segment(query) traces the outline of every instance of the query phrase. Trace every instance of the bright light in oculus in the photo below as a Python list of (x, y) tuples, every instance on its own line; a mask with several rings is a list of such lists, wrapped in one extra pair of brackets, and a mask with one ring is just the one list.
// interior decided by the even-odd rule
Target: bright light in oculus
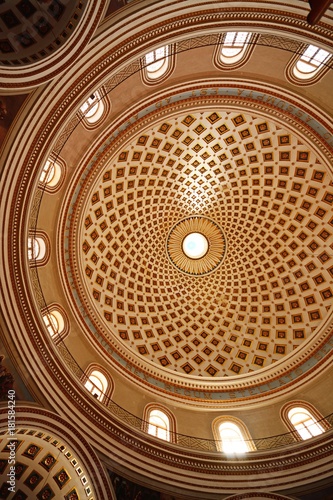
[(184, 253), (188, 258), (195, 259), (199, 259), (205, 256), (208, 250), (208, 240), (203, 234), (194, 232), (187, 235), (184, 239), (182, 244), (182, 248)]

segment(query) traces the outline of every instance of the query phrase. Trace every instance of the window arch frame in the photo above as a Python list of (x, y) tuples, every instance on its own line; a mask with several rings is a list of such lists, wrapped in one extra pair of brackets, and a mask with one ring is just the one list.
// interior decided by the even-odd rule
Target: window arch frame
[[(223, 415), (215, 418), (212, 423), (212, 429), (214, 438), (216, 445), (217, 451), (225, 453), (229, 455), (241, 455), (252, 451), (256, 451), (256, 448), (247, 426), (239, 419), (235, 417), (228, 415)], [(247, 450), (238, 452), (231, 452), (223, 450), (223, 440), (220, 431), (220, 426), (225, 423), (229, 423), (237, 427), (238, 431)]]
[[(174, 415), (168, 408), (163, 405), (156, 403), (150, 403), (145, 406), (143, 413), (143, 431), (151, 436), (166, 442), (173, 443), (177, 443), (176, 430), (176, 419)], [(167, 431), (169, 439), (164, 439), (160, 437), (149, 432), (149, 425), (155, 425), (150, 423), (149, 418), (150, 420), (150, 414), (155, 411), (163, 413), (168, 419), (169, 427)]]
[[(86, 383), (90, 380), (90, 376), (95, 372), (99, 372), (105, 379), (107, 383), (107, 387), (105, 391), (101, 393), (101, 397), (96, 397), (98, 401), (107, 406), (110, 400), (114, 390), (114, 384), (113, 379), (109, 373), (101, 365), (94, 363), (89, 364), (81, 378), (84, 388), (94, 397), (95, 397), (90, 389), (86, 387)], [(91, 383), (97, 387), (92, 380)]]
[[(50, 241), (48, 235), (42, 231), (38, 230), (36, 231), (29, 231), (27, 239), (27, 245), (28, 255), (29, 267), (38, 267), (46, 265), (50, 257), (51, 250)], [(44, 246), (44, 252), (42, 256), (34, 257), (33, 252), (30, 258), (29, 253), (30, 251), (34, 252), (34, 250), (30, 250), (33, 248), (33, 240), (35, 240), (40, 248), (40, 240)]]
[[(159, 84), (167, 79), (171, 75), (175, 68), (176, 60), (176, 55), (175, 44), (168, 44), (153, 49), (146, 53), (141, 59), (141, 73), (142, 79), (145, 84), (150, 86)], [(168, 53), (162, 59), (162, 64), (160, 68), (154, 71), (149, 71), (148, 67), (159, 62), (160, 58), (156, 53), (160, 50), (166, 48)], [(149, 54), (153, 54), (153, 61), (148, 64), (146, 59)], [(161, 72), (163, 66), (166, 68)]]
[[(331, 68), (325, 63), (333, 59), (333, 54), (328, 51), (327, 50), (312, 44), (301, 44), (300, 48), (300, 52), (295, 53), (290, 60), (287, 65), (285, 71), (285, 75), (288, 81), (296, 85), (301, 86), (307, 86), (312, 85), (320, 81)], [(294, 70), (302, 59), (305, 56), (306, 52), (310, 47), (317, 49), (317, 52), (322, 50), (328, 53), (328, 55), (325, 61), (320, 63), (317, 68), (313, 72), (309, 72), (309, 76), (305, 78), (298, 77)], [(311, 57), (310, 60), (314, 59), (314, 57)]]
[[(111, 104), (108, 95), (103, 86), (102, 86), (92, 92), (87, 96), (85, 100), (81, 105), (78, 111), (78, 115), (82, 124), (86, 130), (93, 130), (98, 128), (104, 121), (108, 115), (111, 109)], [(97, 93), (97, 104), (92, 103), (88, 105), (87, 111), (82, 109), (87, 103), (91, 97)], [(102, 110), (98, 110), (91, 117), (87, 116), (87, 115), (95, 105), (102, 107)], [(97, 119), (92, 119), (95, 114), (98, 115)]]
[(313, 435), (309, 436), (309, 438), (303, 438), (299, 432), (291, 421), (289, 416), (289, 412), (293, 409), (299, 408), (304, 410), (314, 421), (314, 423), (319, 425), (323, 430), (321, 434), (332, 428), (329, 423), (325, 419), (325, 418), (312, 404), (302, 400), (297, 400), (285, 404), (280, 411), (282, 421), (293, 435), (296, 441), (302, 442), (312, 437), (316, 437)]
[[(52, 153), (46, 158), (43, 168), (40, 173), (39, 180), (39, 188), (48, 193), (53, 194), (59, 191), (64, 181), (66, 173), (66, 162), (59, 156)], [(47, 180), (41, 178), (45, 175), (46, 179), (48, 175), (47, 168), (49, 169), (53, 167), (55, 169), (55, 173), (51, 180)], [(56, 182), (53, 181), (54, 176), (57, 178)], [(48, 162), (50, 165), (46, 166)]]
[[(53, 303), (42, 309), (42, 318), (45, 329), (46, 329), (51, 340), (57, 345), (65, 339), (69, 334), (69, 323), (67, 315), (62, 307), (59, 304)], [(59, 319), (57, 319), (57, 316), (60, 316), (63, 323), (63, 326), (60, 331), (54, 331), (53, 335), (51, 334), (50, 329), (53, 329), (54, 324), (54, 320), (59, 323)]]
[[(259, 37), (259, 35), (252, 32), (234, 31), (226, 31), (220, 35), (218, 42), (215, 47), (213, 55), (213, 62), (215, 66), (219, 69), (228, 70), (233, 70), (238, 68), (246, 64), (249, 60), (256, 46), (256, 43)], [(226, 55), (223, 59), (221, 56), (221, 53), (225, 45), (224, 44), (225, 40), (228, 35), (235, 33), (248, 33), (248, 39), (244, 42), (244, 46), (239, 55), (230, 58), (230, 62), (227, 62)]]

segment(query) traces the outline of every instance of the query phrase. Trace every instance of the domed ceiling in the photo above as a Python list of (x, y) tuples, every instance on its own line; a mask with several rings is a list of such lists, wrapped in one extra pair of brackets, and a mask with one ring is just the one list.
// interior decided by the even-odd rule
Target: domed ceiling
[(68, 40), (81, 18), (84, 8), (84, 2), (79, 1), (65, 2), (58, 0), (47, 0), (41, 1), (33, 0), (7, 1), (3, 0), (0, 6), (0, 25), (1, 35), (0, 44), (2, 55), (0, 59), (0, 65), (22, 65), (34, 63), (51, 54)]
[[(287, 356), (309, 339), (326, 318), (332, 304), (332, 215), (333, 187), (331, 175), (306, 142), (277, 123), (262, 116), (217, 108), (204, 111), (193, 110), (166, 117), (151, 127), (144, 126), (109, 156), (102, 153), (92, 168), (85, 171), (80, 187), (67, 208), (71, 226), (68, 241), (63, 242), (71, 257), (68, 270), (74, 278), (76, 291), (71, 297), (83, 305), (86, 334), (92, 337), (98, 330), (98, 340), (104, 349), (148, 370), (166, 369), (169, 374), (205, 377), (219, 377), (241, 375), (267, 367)], [(187, 257), (182, 245), (185, 235), (193, 232), (203, 234), (208, 243), (208, 251), (198, 258)], [(204, 272), (198, 271), (198, 263), (205, 261), (214, 248), (215, 228), (219, 239), (216, 263), (206, 263)], [(171, 236), (175, 238), (176, 256), (170, 247)]]
[(10, 431), (1, 433), (0, 442), (0, 471), (3, 477), (0, 487), (0, 498), (17, 498), (25, 500), (31, 498), (35, 498), (39, 500), (55, 498), (63, 498), (67, 500), (77, 500), (83, 497), (92, 500), (96, 497), (91, 480), (77, 455), (59, 437), (37, 429), (17, 428), (14, 440), (11, 436)]
[[(0, 250), (4, 273), (2, 318), (10, 357), (36, 402), (21, 414), (22, 401), (18, 401), (19, 437), (18, 460), (43, 476), (33, 493), (40, 494), (46, 477), (41, 462), (48, 452), (59, 454), (59, 462), (48, 476), (49, 486), (64, 496), (77, 487), (84, 489), (82, 475), (89, 479), (94, 496), (108, 499), (105, 467), (125, 478), (164, 492), (191, 498), (222, 498), (240, 491), (254, 490), (306, 494), (330, 482), (331, 431), (305, 442), (293, 442), (286, 416), (291, 403), (313, 409), (316, 420), (331, 415), (329, 394), (332, 363), (333, 227), (332, 138), (331, 106), (324, 107), (331, 79), (298, 89), (284, 75), (294, 45), (257, 44), (248, 65), (228, 71), (216, 68), (213, 57), (222, 33), (232, 27), (264, 32), (268, 23), (270, 41), (281, 32), (292, 34), (299, 48), (302, 43), (325, 41), (327, 26), (309, 30), (302, 24), (301, 5), (294, 5), (290, 16), (284, 15), (285, 4), (262, 4), (250, 12), (247, 5), (221, 7), (215, 2), (194, 2), (170, 2), (154, 14), (147, 2), (133, 2), (99, 25), (85, 8), (83, 14), (95, 26), (87, 27), (80, 51), (70, 51), (64, 72), (48, 58), (43, 83), (25, 102), (5, 141), (2, 210), (5, 233)], [(142, 76), (142, 57), (165, 42), (175, 46), (175, 64), (167, 78), (148, 87)], [(259, 445), (245, 456), (229, 456), (221, 451), (217, 426), (226, 418), (247, 431), (245, 437)], [(169, 443), (147, 432), (150, 409), (159, 409), (168, 416), (173, 438)], [(82, 105), (93, 92), (110, 104), (93, 124), (83, 116)], [(52, 188), (42, 181), (47, 158), (58, 164), (60, 181)], [(100, 372), (104, 395), (97, 401), (85, 383), (95, 370)], [(40, 261), (29, 250), (39, 237), (47, 252)], [(27, 468), (21, 478), (27, 494), (36, 479)], [(79, 458), (80, 476), (66, 451)], [(73, 483), (58, 475), (62, 466)], [(278, 63), (269, 71), (273, 53)], [(56, 479), (67, 482), (61, 489)]]

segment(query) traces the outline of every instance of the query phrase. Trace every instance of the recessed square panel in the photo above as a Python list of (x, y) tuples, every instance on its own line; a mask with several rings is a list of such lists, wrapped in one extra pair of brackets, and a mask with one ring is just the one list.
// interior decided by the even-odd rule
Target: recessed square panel
[(16, 7), (24, 17), (28, 18), (32, 16), (36, 11), (36, 9), (34, 5), (28, 0), (22, 0), (16, 4)]
[(64, 468), (61, 468), (53, 477), (53, 478), (60, 489), (61, 489), (69, 482), (71, 478), (68, 473)]
[(34, 27), (39, 35), (39, 36), (43, 37), (47, 35), (52, 29), (52, 25), (47, 21), (45, 17), (40, 17), (34, 25)]
[(64, 499), (67, 500), (79, 500), (79, 496), (77, 490), (74, 488), (70, 490), (69, 493), (64, 496)]
[(42, 480), (44, 478), (36, 471), (32, 471), (25, 480), (24, 483), (28, 488), (32, 491), (37, 487)]
[(26, 29), (26, 31), (16, 35), (15, 36), (16, 41), (19, 42), (22, 48), (26, 48), (32, 46), (36, 41), (30, 33)]
[(41, 448), (33, 443), (29, 445), (23, 453), (22, 455), (32, 460), (38, 455), (41, 450)]
[(44, 457), (39, 463), (42, 467), (48, 471), (50, 471), (54, 466), (57, 462), (56, 458), (50, 453), (47, 453)]
[(46, 484), (39, 492), (36, 497), (39, 500), (49, 500), (55, 497), (55, 494), (49, 484)]
[(10, 29), (20, 24), (20, 22), (12, 10), (8, 10), (0, 14), (0, 16), (5, 25)]

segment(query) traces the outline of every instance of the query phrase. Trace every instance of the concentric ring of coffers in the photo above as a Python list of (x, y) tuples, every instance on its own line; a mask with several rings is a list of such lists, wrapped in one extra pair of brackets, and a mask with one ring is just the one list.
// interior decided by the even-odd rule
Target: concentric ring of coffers
[[(322, 323), (330, 307), (330, 267), (327, 258), (331, 233), (324, 228), (330, 220), (331, 176), (310, 147), (288, 130), (261, 116), (216, 108), (205, 111), (190, 110), (177, 116), (167, 117), (150, 128), (143, 129), (128, 140), (96, 175), (100, 162), (93, 167), (95, 181), (84, 185), (79, 205), (85, 208), (72, 219), (80, 221), (79, 295), (93, 321), (96, 329), (89, 328), (90, 333), (107, 343), (106, 349), (142, 366), (151, 373), (166, 368), (168, 376), (224, 377), (246, 374), (274, 364), (301, 346)], [(228, 246), (226, 257), (216, 271), (200, 278), (183, 275), (170, 261), (164, 247), (170, 230), (179, 220), (200, 213), (223, 227)]]

